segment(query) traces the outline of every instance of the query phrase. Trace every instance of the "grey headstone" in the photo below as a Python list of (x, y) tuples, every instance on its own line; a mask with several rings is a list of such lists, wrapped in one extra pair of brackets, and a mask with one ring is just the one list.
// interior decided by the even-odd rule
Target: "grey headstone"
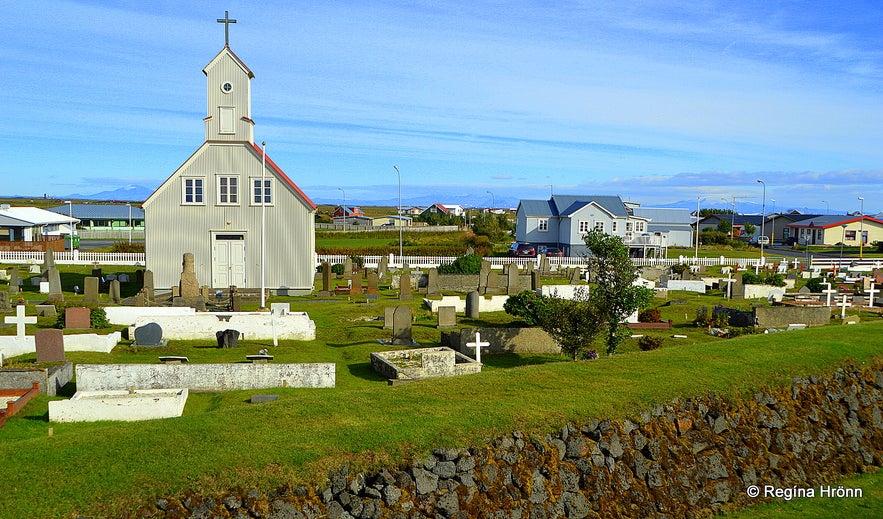
[(290, 302), (277, 302), (275, 303), (271, 303), (270, 306), (271, 313), (276, 316), (281, 316), (286, 315), (290, 313)]
[(389, 260), (388, 256), (383, 256), (380, 260), (377, 271), (378, 276), (382, 279), (386, 274), (388, 270), (389, 266)]
[(146, 306), (152, 305), (155, 299), (154, 273), (150, 270), (145, 270), (143, 276), (143, 283), (144, 297), (146, 301)]
[(437, 328), (454, 327), (457, 325), (456, 318), (456, 307), (452, 306), (440, 306), (438, 309), (437, 319), (438, 317)]
[(367, 283), (367, 294), (378, 294), (379, 290), (378, 285), (379, 284), (378, 279), (378, 275), (375, 271), (368, 272)]
[(180, 297), (187, 299), (194, 299), (199, 297), (199, 284), (195, 273), (194, 256), (192, 253), (183, 253), (182, 270), (179, 285), (180, 293)]
[(803, 294), (808, 294), (813, 292), (805, 285), (798, 290), (798, 293)]
[(736, 281), (732, 283), (733, 287), (731, 292), (732, 296), (732, 299), (739, 300), (744, 299), (744, 285), (742, 279), (742, 275), (741, 273), (735, 276)]
[(57, 268), (54, 267), (49, 270), (49, 292), (47, 297), (47, 301), (52, 303), (64, 301), (64, 296), (62, 292), (60, 273)]
[(134, 332), (136, 346), (154, 347), (163, 345), (162, 330), (161, 326), (156, 323), (149, 323), (147, 324), (136, 328)]
[(426, 292), (427, 296), (440, 294), (439, 276), (437, 268), (430, 268), (428, 272), (428, 278)]
[(580, 267), (576, 267), (571, 270), (570, 281), (571, 284), (577, 284), (581, 281), (582, 273)]
[(117, 276), (117, 280), (121, 283), (127, 283), (131, 280), (128, 274), (122, 273), (124, 274), (120, 274)]
[(411, 285), (411, 277), (409, 272), (403, 272), (400, 277), (399, 300), (412, 300)]
[(12, 310), (9, 299), (9, 293), (5, 291), (0, 291), (0, 312), (11, 312)]
[(93, 304), (98, 303), (99, 283), (99, 277), (86, 276), (84, 280), (84, 295), (83, 304)]
[(109, 286), (109, 295), (111, 303), (116, 304), (120, 304), (121, 300), (120, 283), (119, 279), (115, 279), (110, 281)]
[(250, 403), (264, 403), (278, 400), (279, 396), (278, 394), (261, 394), (257, 395), (252, 395), (250, 399)]
[(546, 274), (551, 273), (551, 268), (549, 258), (543, 253), (540, 257), (540, 264), (539, 269), (541, 273)]
[(345, 260), (344, 266), (343, 275), (345, 278), (350, 276), (352, 274), (353, 268), (353, 263), (352, 258), (348, 257)]
[(525, 269), (525, 273), (529, 274), (534, 272), (535, 270), (535, 263), (533, 262), (528, 262)]
[(384, 323), (383, 328), (392, 330), (393, 326), (393, 322), (395, 307), (388, 306), (384, 308)]
[[(227, 329), (225, 330), (216, 332), (217, 344), (219, 348), (229, 348), (236, 347), (238, 343), (238, 339), (240, 335), (239, 331), (232, 329)], [(136, 336), (137, 334), (137, 328), (136, 330)]]
[(395, 308), (393, 319), (393, 336), (392, 345), (413, 345), (412, 334), (412, 317), (410, 308), (406, 306), (399, 306)]
[(54, 252), (52, 249), (48, 249), (44, 254), (42, 269), (44, 272), (52, 268), (55, 268), (56, 262), (55, 264)]
[(47, 317), (57, 317), (57, 309), (55, 305), (49, 304), (44, 305), (34, 305), (38, 316)]
[(542, 283), (541, 279), (540, 272), (536, 271), (531, 271), (531, 290), (538, 290), (542, 287)]
[(520, 290), (520, 274), (518, 266), (515, 264), (511, 264), (508, 274), (507, 281), (507, 285), (506, 294), (511, 296), (517, 294)]
[(12, 268), (9, 277), (9, 288), (8, 290), (10, 294), (16, 294), (19, 292), (21, 284), (21, 279), (17, 268)]
[(466, 317), (473, 319), (479, 318), (479, 314), (480, 294), (476, 291), (472, 291), (467, 294), (465, 308), (466, 306)]

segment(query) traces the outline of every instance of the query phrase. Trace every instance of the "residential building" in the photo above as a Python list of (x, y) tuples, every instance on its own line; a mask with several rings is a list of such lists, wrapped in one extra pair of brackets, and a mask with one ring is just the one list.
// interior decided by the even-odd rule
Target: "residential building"
[(46, 251), (48, 248), (59, 252), (65, 249), (65, 237), (75, 234), (78, 220), (67, 215), (63, 215), (50, 211), (33, 207), (12, 207), (4, 203), (0, 208), (0, 250)]
[(668, 247), (692, 247), (695, 243), (694, 232), (695, 216), (689, 209), (673, 208), (652, 208), (635, 205), (631, 209), (634, 216), (648, 219), (647, 232), (654, 236), (664, 236)]
[(804, 219), (788, 224), (792, 236), (796, 238), (798, 245), (836, 245), (842, 243), (846, 246), (867, 246), (877, 241), (883, 241), (883, 220), (867, 215), (863, 218), (859, 215), (820, 215)]
[(79, 204), (63, 205), (47, 208), (47, 210), (62, 215), (71, 214), (80, 221), (78, 229), (92, 231), (119, 230), (144, 230), (144, 212), (139, 203), (125, 204), (91, 204), (77, 203)]

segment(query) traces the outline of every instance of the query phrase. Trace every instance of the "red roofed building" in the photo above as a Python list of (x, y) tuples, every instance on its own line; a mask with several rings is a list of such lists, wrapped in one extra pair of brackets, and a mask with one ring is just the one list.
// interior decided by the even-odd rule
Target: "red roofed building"
[(312, 292), (315, 269), (315, 204), (273, 160), (264, 156), (262, 147), (254, 142), (251, 109), (250, 82), (254, 75), (226, 44), (205, 68), (208, 115), (203, 119), (205, 126), (205, 142), (144, 202), (147, 268), (153, 272), (156, 289), (166, 289), (179, 284), (183, 254), (194, 253), (194, 266), (199, 284), (217, 288), (261, 288), (263, 265), (264, 287), (286, 293), (308, 293)]

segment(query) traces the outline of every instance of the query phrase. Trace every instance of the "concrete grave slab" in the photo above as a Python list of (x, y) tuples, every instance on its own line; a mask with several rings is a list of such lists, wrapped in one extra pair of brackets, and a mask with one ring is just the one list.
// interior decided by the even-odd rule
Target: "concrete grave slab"
[(177, 388), (173, 389), (157, 389), (78, 391), (70, 400), (49, 401), (49, 422), (87, 422), (104, 420), (119, 421), (138, 421), (178, 417), (182, 415), (189, 393), (187, 388)]

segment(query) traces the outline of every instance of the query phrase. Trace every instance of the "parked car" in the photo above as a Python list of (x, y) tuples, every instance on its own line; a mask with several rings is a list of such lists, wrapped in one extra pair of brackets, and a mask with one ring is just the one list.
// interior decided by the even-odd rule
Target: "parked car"
[(511, 244), (510, 245), (508, 249), (508, 255), (511, 256), (515, 256), (518, 248), (520, 244), (516, 241)]
[(521, 243), (516, 250), (515, 255), (519, 257), (537, 257), (537, 246), (527, 243)]
[(563, 252), (561, 249), (554, 247), (546, 247), (542, 253), (546, 255), (548, 257), (563, 257)]

